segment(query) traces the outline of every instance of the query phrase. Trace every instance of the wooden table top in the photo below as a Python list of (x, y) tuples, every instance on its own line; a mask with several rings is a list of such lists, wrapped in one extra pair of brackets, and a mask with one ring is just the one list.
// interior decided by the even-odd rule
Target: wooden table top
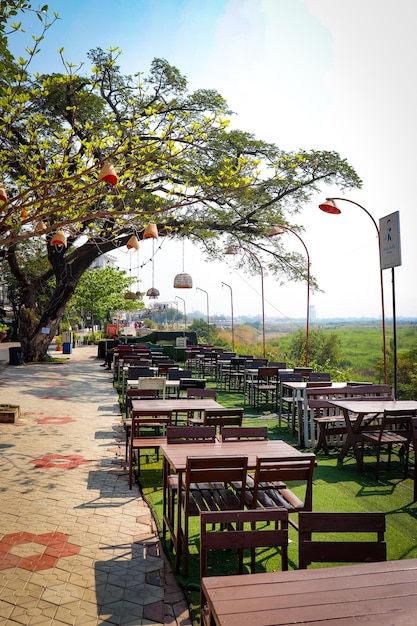
[(344, 399), (339, 400), (333, 399), (328, 402), (342, 409), (356, 413), (364, 414), (369, 413), (381, 413), (385, 410), (417, 410), (417, 401), (409, 400), (397, 401), (385, 399), (381, 395), (381, 399), (375, 400), (374, 398), (371, 400), (366, 399), (366, 397), (360, 400), (356, 399)]
[(202, 584), (215, 626), (286, 626), (290, 624), (333, 626), (415, 626), (417, 622), (417, 559), (402, 560), (313, 569), (232, 576), (203, 577)]
[(248, 467), (252, 469), (256, 467), (256, 460), (258, 456), (283, 457), (303, 456), (304, 454), (282, 440), (240, 441), (231, 441), (223, 442), (216, 440), (214, 444), (202, 443), (187, 443), (187, 445), (169, 444), (162, 444), (160, 448), (165, 458), (174, 471), (184, 471), (186, 467), (187, 457), (248, 455)]
[(132, 400), (132, 410), (157, 410), (155, 409), (178, 411), (178, 412), (193, 411), (202, 411), (208, 409), (223, 409), (224, 407), (216, 401), (211, 398), (192, 399), (184, 398), (168, 398), (164, 399), (154, 399), (148, 400), (144, 399), (136, 400)]

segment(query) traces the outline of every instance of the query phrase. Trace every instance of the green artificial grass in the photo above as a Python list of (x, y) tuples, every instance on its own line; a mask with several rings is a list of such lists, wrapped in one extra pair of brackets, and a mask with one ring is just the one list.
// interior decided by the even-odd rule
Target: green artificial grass
[[(387, 559), (393, 560), (417, 557), (417, 503), (413, 503), (413, 480), (411, 476), (404, 479), (404, 466), (394, 451), (390, 470), (386, 471), (386, 456), (382, 454), (380, 481), (375, 481), (375, 457), (370, 450), (364, 457), (364, 472), (359, 472), (354, 456), (348, 454), (342, 464), (337, 461), (338, 450), (333, 450), (328, 456), (320, 452), (317, 456), (317, 466), (314, 474), (313, 511), (359, 511), (381, 511), (386, 513), (386, 529)], [(157, 524), (162, 530), (162, 461), (148, 453), (141, 463), (141, 472), (138, 481), (144, 497), (152, 509)], [(177, 579), (188, 595), (195, 614), (199, 613), (199, 518), (191, 519), (190, 530), (190, 559), (189, 576), (186, 580), (180, 574)], [(297, 441), (285, 426), (279, 428), (277, 415), (269, 410), (256, 412), (245, 406), (244, 426), (267, 425), (270, 439), (281, 439), (298, 448)], [(226, 553), (220, 557), (217, 552), (209, 563), (209, 574), (237, 574), (237, 556)], [(280, 557), (276, 550), (259, 550), (257, 557), (257, 571), (281, 570)], [(290, 541), (288, 552), (289, 569), (298, 569), (298, 534), (290, 525), (289, 533)], [(242, 394), (218, 392), (218, 401), (226, 407), (244, 406)], [(164, 547), (170, 563), (174, 566), (174, 556), (169, 539)], [(288, 485), (291, 489), (303, 498), (304, 488), (296, 485)], [(414, 459), (411, 454), (410, 465), (412, 474)]]

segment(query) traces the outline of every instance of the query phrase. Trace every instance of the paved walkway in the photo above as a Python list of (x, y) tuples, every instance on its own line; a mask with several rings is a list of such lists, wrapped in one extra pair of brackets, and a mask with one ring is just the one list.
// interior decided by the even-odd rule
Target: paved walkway
[(99, 366), (96, 345), (75, 348), (65, 364), (9, 365), (8, 348), (18, 344), (5, 343), (0, 346), (0, 403), (19, 404), (22, 416), (13, 424), (0, 423), (0, 625), (74, 626), (167, 624), (189, 626), (191, 621), (186, 601), (161, 550), (157, 530), (149, 509), (136, 486), (130, 492), (124, 458), (124, 431), (121, 425), (117, 394), (112, 385), (112, 374)]

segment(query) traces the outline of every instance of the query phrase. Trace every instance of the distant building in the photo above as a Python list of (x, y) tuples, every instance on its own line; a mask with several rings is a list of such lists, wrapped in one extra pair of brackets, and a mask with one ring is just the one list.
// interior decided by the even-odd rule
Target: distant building
[(99, 257), (91, 264), (90, 268), (93, 269), (104, 269), (107, 267), (117, 267), (116, 262), (117, 264), (117, 259), (115, 256), (108, 254), (104, 254)]

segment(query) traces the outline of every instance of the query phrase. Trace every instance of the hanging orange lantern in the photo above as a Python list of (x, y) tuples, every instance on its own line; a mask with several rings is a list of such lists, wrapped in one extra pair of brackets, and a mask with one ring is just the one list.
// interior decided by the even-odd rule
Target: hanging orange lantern
[(158, 239), (158, 232), (157, 225), (154, 223), (150, 223), (145, 229), (143, 233), (143, 239), (150, 238)]
[(64, 232), (61, 230), (57, 230), (53, 236), (51, 241), (51, 245), (61, 246), (66, 247), (67, 243), (67, 239)]
[(105, 161), (101, 169), (99, 176), (99, 180), (103, 180), (107, 182), (113, 186), (117, 183), (118, 178), (115, 170), (113, 166), (109, 161)]
[(7, 194), (3, 182), (0, 182), (0, 200), (6, 204), (7, 204), (8, 200)]
[(132, 235), (134, 236), (131, 236), (126, 245), (128, 249), (134, 249), (139, 250), (139, 242), (136, 236)]
[(39, 221), (35, 228), (35, 233), (40, 233), (44, 232), (47, 228), (47, 226), (44, 221)]

